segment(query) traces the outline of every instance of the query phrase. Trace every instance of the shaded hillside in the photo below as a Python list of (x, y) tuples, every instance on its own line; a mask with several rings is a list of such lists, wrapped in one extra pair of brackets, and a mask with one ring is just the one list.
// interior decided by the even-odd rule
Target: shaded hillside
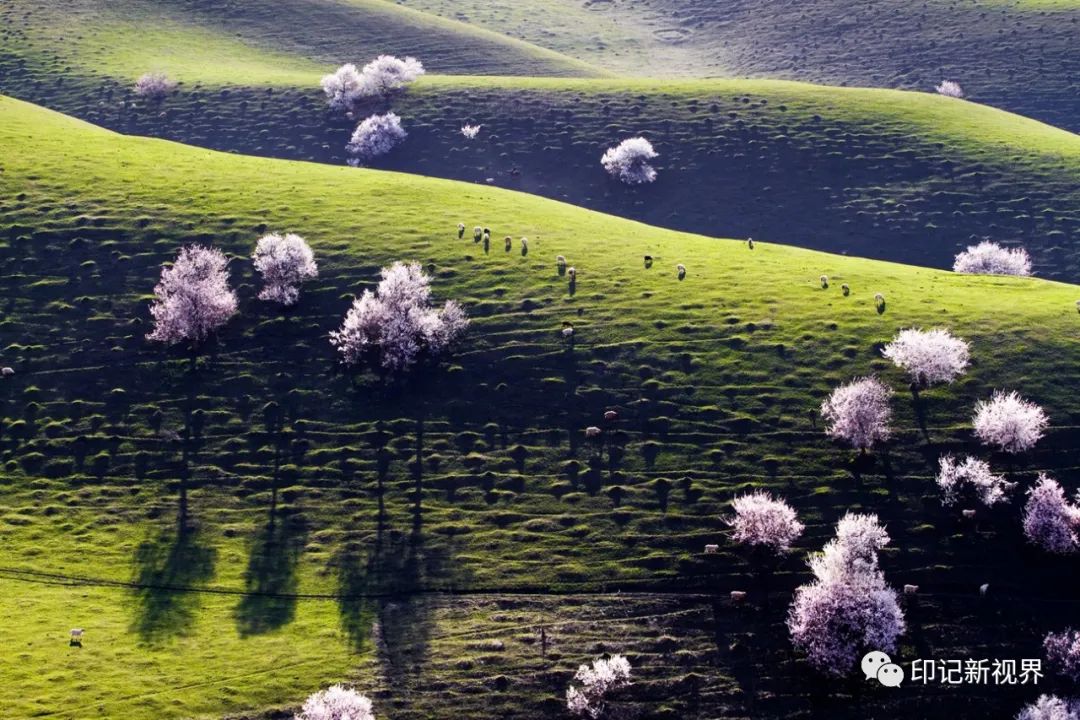
[[(954, 254), (984, 237), (1029, 248), (1041, 277), (1080, 280), (1080, 140), (1076, 135), (982, 106), (921, 93), (830, 88), (771, 81), (690, 81), (681, 83), (504, 79), (428, 78), (391, 102), (410, 134), (408, 141), (374, 166), (513, 188), (680, 230), (789, 243), (829, 251), (937, 267), (951, 267)], [(355, 122), (327, 109), (319, 89), (183, 87), (160, 104), (136, 100), (125, 86), (96, 78), (72, 79), (60, 87), (14, 71), (0, 86), (127, 133), (153, 135), (235, 152), (345, 164), (345, 145)], [(606, 147), (639, 132), (651, 139), (658, 152), (659, 180), (648, 187), (628, 188), (606, 177), (598, 160)], [(459, 129), (466, 121), (483, 124), (478, 139), (466, 141)], [(359, 115), (386, 109), (374, 104), (358, 111)]]
[(975, 100), (1074, 130), (1080, 130), (1080, 56), (1076, 47), (1080, 28), (1080, 4), (1073, 0), (962, 0), (915, 3), (904, 0), (790, 0), (709, 2), (698, 0), (400, 0), (402, 4), (531, 41), (627, 75), (769, 77), (822, 83), (930, 90), (943, 79), (957, 79)]
[[(970, 277), (760, 243), (756, 245), (671, 232), (504, 190), (390, 173), (234, 156), (108, 132), (7, 98), (0, 101), (0, 279), (3, 289), (0, 362), (16, 371), (0, 383), (3, 614), (23, 618), (6, 636), (19, 653), (0, 658), (0, 699), (17, 717), (91, 706), (106, 716), (131, 718), (212, 717), (287, 706), (333, 678), (370, 688), (388, 716), (409, 720), (435, 716), (524, 718), (556, 713), (575, 665), (600, 652), (623, 649), (634, 661), (637, 687), (630, 697), (646, 717), (859, 717), (875, 706), (895, 718), (990, 712), (1028, 700), (1029, 688), (909, 688), (902, 697), (819, 680), (790, 649), (782, 624), (792, 588), (805, 579), (804, 553), (820, 548), (844, 509), (880, 512), (895, 542), (881, 563), (891, 583), (919, 582), (923, 595), (909, 602), (903, 657), (1032, 656), (1043, 632), (1075, 614), (1066, 561), (1039, 554), (1022, 543), (1016, 507), (985, 514), (974, 529), (939, 503), (931, 478), (939, 453), (970, 449), (969, 408), (996, 387), (1016, 387), (1048, 408), (1053, 427), (1037, 451), (1009, 466), (1023, 484), (1044, 468), (1075, 488), (1080, 400), (1059, 390), (1079, 383), (1078, 287), (1035, 280)], [(452, 362), (399, 385), (341, 371), (327, 340), (355, 293), (372, 284), (379, 267), (399, 258), (426, 265), (437, 297), (462, 300), (475, 322)], [(229, 252), (242, 311), (191, 369), (189, 354), (148, 344), (147, 295), (162, 264), (185, 242), (214, 243)], [(875, 370), (897, 387), (895, 440), (868, 465), (825, 440), (813, 411), (834, 383)], [(790, 498), (809, 527), (794, 553), (763, 586), (723, 531), (730, 498), (754, 485)], [(973, 370), (955, 386), (924, 393), (918, 406), (877, 350), (898, 327), (945, 324), (973, 343)], [(321, 275), (287, 314), (258, 301), (248, 252), (267, 228), (302, 232), (318, 253)], [(493, 246), (457, 238), (457, 222), (491, 226)], [(620, 412), (596, 445), (582, 435), (609, 408)], [(563, 253), (579, 271), (574, 286), (556, 272), (554, 256)], [(82, 651), (65, 647), (67, 626), (89, 627)], [(725, 596), (732, 589), (751, 589), (751, 604), (734, 607)], [(995, 589), (989, 601), (975, 591), (985, 581)], [(573, 343), (560, 333), (565, 321), (575, 326)]]

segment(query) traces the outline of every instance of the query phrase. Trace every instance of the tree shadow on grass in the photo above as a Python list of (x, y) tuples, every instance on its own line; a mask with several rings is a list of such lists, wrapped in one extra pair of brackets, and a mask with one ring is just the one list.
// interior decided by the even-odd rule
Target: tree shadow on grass
[(290, 623), (295, 616), (297, 584), (296, 568), (306, 541), (306, 527), (302, 516), (298, 514), (286, 514), (279, 519), (275, 509), (271, 509), (269, 521), (253, 542), (245, 575), (245, 595), (234, 611), (239, 632), (243, 636), (265, 633)]
[(204, 541), (199, 530), (184, 523), (178, 523), (141, 543), (135, 553), (134, 593), (137, 601), (137, 613), (133, 626), (143, 641), (158, 642), (185, 633), (193, 623), (195, 614), (201, 602), (197, 587), (213, 578), (216, 555), (216, 550)]

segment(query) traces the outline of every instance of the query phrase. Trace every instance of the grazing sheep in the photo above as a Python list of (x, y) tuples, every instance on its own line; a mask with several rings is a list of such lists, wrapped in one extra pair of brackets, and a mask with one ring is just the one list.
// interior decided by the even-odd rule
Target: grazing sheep
[(644, 255), (644, 264), (646, 268), (651, 268), (653, 261), (653, 257), (650, 255)]
[(570, 325), (569, 326), (563, 327), (561, 332), (562, 332), (563, 337), (568, 339), (573, 337), (575, 331), (574, 326)]
[(521, 255), (525, 257), (528, 253), (528, 239), (525, 237), (521, 237)]
[(70, 630), (70, 639), (69, 644), (81, 646), (84, 632), (83, 628), (74, 628)]
[(490, 236), (491, 235), (491, 231), (489, 227), (484, 227), (483, 230), (484, 233)]
[(918, 593), (919, 587), (918, 585), (910, 584), (905, 584), (903, 588), (904, 595), (914, 595)]
[(676, 266), (678, 277), (681, 280), (685, 278), (686, 274), (686, 267), (681, 263)]
[(479, 242), (483, 235), (483, 228), (477, 226), (473, 228), (473, 236), (474, 242)]
[(880, 304), (884, 303), (885, 299), (884, 295), (880, 292), (875, 294), (875, 302), (879, 304)]
[(720, 547), (716, 544), (706, 544), (704, 548), (705, 554), (717, 554)]
[(490, 243), (490, 233), (486, 230), (483, 232), (482, 239), (486, 246)]
[(963, 517), (967, 519), (974, 519), (976, 516), (976, 509), (964, 509), (962, 512)]
[(608, 422), (612, 422), (616, 421), (619, 417), (617, 411), (609, 410), (604, 413), (604, 420)]
[(3, 367), (0, 373), (4, 377), (9, 377), (14, 375), (15, 371), (10, 367)]
[(512, 237), (507, 235), (504, 239), (504, 247), (506, 252), (511, 251), (512, 247)]
[(730, 596), (731, 600), (734, 604), (740, 604), (744, 603), (747, 597), (747, 593), (744, 591), (740, 591), (736, 590), (730, 592)]
[(464, 223), (459, 223), (458, 226), (458, 238), (461, 239), (463, 238), (466, 227)]
[(565, 257), (562, 255), (557, 255), (556, 260), (557, 268), (561, 271), (565, 270), (567, 262)]
[(845, 283), (841, 285), (842, 292), (844, 296), (849, 296), (850, 294), (850, 289), (849, 285)]
[(586, 438), (591, 439), (595, 439), (600, 437), (602, 433), (601, 428), (594, 426), (590, 426), (585, 429), (584, 433)]
[(985, 583), (979, 586), (979, 594), (984, 597), (987, 595), (989, 588), (989, 583)]
[(571, 267), (567, 269), (567, 274), (572, 280), (577, 277), (576, 276), (576, 271), (575, 267)]
[(826, 290), (829, 286), (828, 279), (827, 275), (822, 274), (819, 279), (822, 288)]
[(754, 249), (754, 241), (752, 237), (748, 237), (747, 244), (748, 248), (752, 250)]

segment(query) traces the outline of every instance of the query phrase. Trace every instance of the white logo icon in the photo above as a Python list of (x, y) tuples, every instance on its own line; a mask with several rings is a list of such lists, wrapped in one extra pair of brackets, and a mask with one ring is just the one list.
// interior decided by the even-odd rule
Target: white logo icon
[(886, 653), (879, 651), (872, 651), (863, 656), (861, 663), (861, 668), (866, 680), (876, 679), (883, 685), (889, 687), (899, 687), (904, 679), (904, 669), (897, 664), (893, 663)]

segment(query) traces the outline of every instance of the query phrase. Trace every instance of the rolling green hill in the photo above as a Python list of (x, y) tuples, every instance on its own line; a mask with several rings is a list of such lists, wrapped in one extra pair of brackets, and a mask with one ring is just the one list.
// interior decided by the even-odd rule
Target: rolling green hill
[[(572, 670), (584, 659), (608, 650), (629, 653), (646, 717), (866, 717), (870, 707), (898, 718), (945, 712), (987, 715), (1033, 694), (1018, 685), (989, 697), (982, 689), (907, 688), (903, 696), (818, 680), (791, 651), (782, 624), (792, 587), (806, 578), (803, 562), (847, 507), (880, 512), (895, 542), (881, 560), (889, 582), (922, 584), (920, 599), (908, 601), (904, 657), (1033, 657), (1043, 632), (1076, 614), (1055, 583), (1070, 563), (1031, 551), (1021, 540), (1016, 507), (985, 514), (973, 528), (939, 505), (931, 479), (940, 452), (973, 449), (967, 422), (971, 405), (997, 387), (1016, 387), (1047, 407), (1054, 427), (1036, 452), (1009, 466), (1023, 483), (1045, 468), (1075, 487), (1080, 398), (1062, 391), (1080, 382), (1080, 288), (1041, 280), (973, 277), (761, 243), (756, 246), (664, 230), (505, 190), (386, 172), (237, 156), (110, 132), (15, 100), (0, 98), (0, 363), (16, 372), (0, 381), (0, 583), (6, 652), (0, 659), (0, 701), (10, 716), (161, 718), (272, 717), (324, 683), (345, 678), (372, 692), (382, 717), (555, 717)], [(462, 300), (475, 321), (456, 356), (442, 367), (394, 385), (340, 370), (327, 340), (352, 298), (394, 259), (426, 264), (438, 297)], [(187, 354), (148, 344), (148, 296), (161, 265), (185, 242), (214, 243), (230, 253), (242, 311), (191, 368)], [(876, 370), (897, 387), (895, 440), (867, 466), (825, 440), (813, 410), (834, 383)], [(796, 504), (809, 529), (766, 586), (724, 534), (723, 515), (733, 494), (752, 486), (771, 488)], [(972, 372), (953, 387), (929, 391), (917, 406), (877, 350), (900, 326), (941, 324), (974, 343)], [(258, 300), (249, 254), (257, 236), (270, 228), (300, 232), (317, 251), (322, 275), (284, 315)], [(530, 240), (527, 253), (457, 239), (458, 221)], [(582, 438), (607, 408), (621, 413), (598, 448)], [(573, 288), (554, 269), (558, 253), (579, 270)], [(725, 597), (729, 589), (750, 589), (752, 603), (734, 607)], [(70, 627), (87, 629), (83, 648), (66, 646)], [(576, 326), (573, 344), (560, 335), (564, 321)], [(986, 600), (975, 591), (985, 581), (995, 589)]]
[[(829, 251), (948, 268), (956, 252), (986, 237), (1029, 248), (1040, 276), (1066, 280), (1080, 280), (1080, 136), (984, 106), (923, 93), (825, 87), (777, 81), (653, 81), (427, 77), (390, 103), (403, 119), (410, 139), (375, 167), (500, 185), (675, 229), (796, 244)], [(61, 86), (12, 71), (0, 87), (125, 133), (152, 135), (234, 152), (345, 164), (345, 146), (355, 121), (327, 110), (314, 74), (300, 87), (184, 87), (160, 104), (134, 99), (127, 84), (103, 79), (70, 80)], [(648, 187), (629, 189), (607, 178), (598, 161), (606, 146), (639, 132), (650, 138), (658, 152), (659, 180)], [(479, 138), (470, 142), (458, 131), (465, 121), (483, 124)], [(359, 114), (386, 110), (378, 104), (360, 109)]]
[(710, 2), (693, 0), (399, 0), (402, 4), (526, 40), (628, 75), (760, 77), (929, 91), (945, 78), (959, 81), (974, 100), (1078, 131), (1080, 67), (1075, 41), (1080, 29), (1080, 4), (1075, 0), (971, 0), (913, 3), (906, 0), (793, 0)]
[(420, 56), (429, 71), (447, 73), (491, 73), (513, 75), (593, 76), (606, 74), (582, 62), (505, 36), (376, 0), (245, 0), (241, 2), (204, 2), (200, 0), (75, 0), (58, 4), (11, 0), (0, 7), (0, 52), (8, 73), (11, 65), (71, 80), (82, 76), (109, 77), (127, 84), (149, 70), (163, 71), (184, 82), (235, 85), (277, 85), (310, 82), (343, 62), (366, 62), (381, 53)]

